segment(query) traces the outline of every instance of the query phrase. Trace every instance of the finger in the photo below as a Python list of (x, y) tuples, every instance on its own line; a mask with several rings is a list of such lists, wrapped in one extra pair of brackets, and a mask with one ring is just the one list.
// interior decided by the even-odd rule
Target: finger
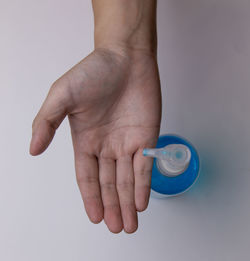
[(96, 157), (93, 155), (83, 154), (81, 155), (76, 155), (75, 163), (76, 165), (76, 172), (77, 182), (81, 193), (85, 208), (87, 214), (91, 222), (96, 224), (102, 221), (103, 217), (103, 206), (101, 198), (101, 194), (100, 190), (98, 170), (98, 163)]
[(144, 157), (142, 153), (143, 149), (138, 149), (138, 150), (134, 155), (133, 168), (134, 166), (135, 187), (135, 203), (137, 211), (143, 211), (147, 208), (149, 200), (151, 183), (151, 175), (152, 171), (153, 159)]
[(132, 163), (132, 159), (130, 156), (126, 156), (118, 159), (116, 168), (117, 172), (116, 176), (117, 178), (116, 184), (119, 197), (119, 199), (121, 210), (124, 229), (126, 233), (131, 233), (135, 232), (138, 226), (138, 220), (134, 199), (134, 177)]
[(119, 202), (119, 200), (116, 188), (116, 164), (114, 160), (110, 159), (100, 158), (99, 161), (99, 177), (101, 189), (102, 200), (104, 208), (104, 220), (110, 231), (114, 233), (120, 233), (123, 228), (121, 213)]
[(32, 129), (32, 137), (30, 145), (30, 154), (35, 156), (43, 152), (48, 146), (52, 140), (56, 130), (65, 117), (67, 113), (68, 102), (68, 98), (64, 90), (64, 86), (59, 86), (58, 84), (54, 84), (51, 88), (40, 110), (35, 118), (33, 122)]

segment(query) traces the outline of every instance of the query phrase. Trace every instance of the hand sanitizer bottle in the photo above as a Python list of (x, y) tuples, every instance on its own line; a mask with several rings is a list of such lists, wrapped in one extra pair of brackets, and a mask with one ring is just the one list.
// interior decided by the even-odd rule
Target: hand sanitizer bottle
[(157, 198), (161, 198), (178, 195), (186, 191), (194, 184), (197, 179), (199, 174), (199, 170), (200, 166), (198, 153), (190, 142), (183, 138), (176, 135), (171, 134), (160, 136), (155, 149), (147, 148), (142, 151), (144, 156), (155, 157), (153, 165), (151, 184), (151, 195)]

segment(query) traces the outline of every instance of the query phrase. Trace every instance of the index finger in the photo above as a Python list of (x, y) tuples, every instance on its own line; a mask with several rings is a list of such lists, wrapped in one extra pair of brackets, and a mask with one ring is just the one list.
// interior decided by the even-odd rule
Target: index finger
[(135, 202), (136, 208), (139, 212), (143, 211), (147, 208), (149, 200), (151, 185), (151, 178), (153, 162), (153, 158), (145, 157), (143, 155), (143, 148), (139, 148), (135, 154), (134, 153), (134, 158), (133, 165), (134, 169), (135, 189)]

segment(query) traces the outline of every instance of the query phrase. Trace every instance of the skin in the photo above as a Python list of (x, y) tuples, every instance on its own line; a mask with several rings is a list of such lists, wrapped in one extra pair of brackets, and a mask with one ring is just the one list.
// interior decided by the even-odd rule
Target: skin
[[(30, 146), (30, 154), (35, 155), (42, 153), (48, 146), (61, 122), (67, 117), (70, 124), (75, 158), (76, 178), (83, 200), (87, 215), (93, 223), (98, 223), (104, 220), (109, 230), (114, 233), (118, 233), (123, 230), (128, 233), (136, 232), (138, 225), (137, 212), (145, 210), (148, 204), (150, 192), (151, 174), (153, 160), (142, 155), (142, 150), (146, 147), (155, 147), (159, 133), (161, 114), (161, 97), (159, 77), (155, 50), (151, 41), (138, 42), (138, 35), (136, 29), (128, 41), (113, 39), (110, 43), (107, 37), (99, 35), (98, 28), (106, 22), (100, 13), (103, 7), (99, 4), (105, 0), (99, 0), (100, 2), (93, 1), (94, 13), (103, 18), (99, 21), (95, 16), (95, 50), (56, 81), (51, 87), (47, 97), (33, 122), (32, 140)], [(121, 13), (124, 4), (121, 0)], [(107, 0), (112, 7), (112, 0)]]

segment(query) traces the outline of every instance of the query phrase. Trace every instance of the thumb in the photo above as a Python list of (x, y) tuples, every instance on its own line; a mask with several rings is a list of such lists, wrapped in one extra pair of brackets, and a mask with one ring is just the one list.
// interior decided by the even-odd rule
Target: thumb
[(42, 106), (34, 120), (32, 126), (32, 137), (30, 145), (30, 154), (34, 156), (38, 155), (45, 151), (48, 146), (52, 140), (57, 129), (63, 120), (66, 116), (68, 112), (68, 103), (69, 105), (66, 89), (61, 85), (56, 83), (52, 85), (52, 86)]

